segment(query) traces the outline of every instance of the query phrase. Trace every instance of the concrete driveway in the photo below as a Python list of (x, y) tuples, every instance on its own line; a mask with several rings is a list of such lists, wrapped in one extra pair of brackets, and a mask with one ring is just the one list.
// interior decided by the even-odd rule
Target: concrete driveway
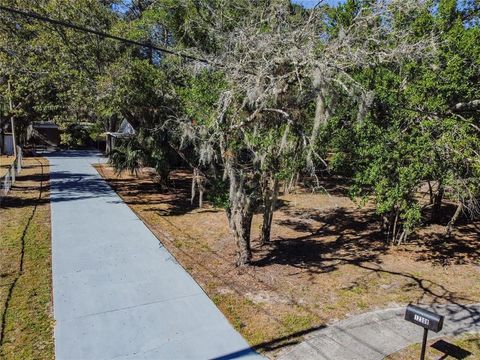
[(140, 220), (97, 173), (92, 164), (104, 160), (94, 152), (67, 151), (47, 155), (51, 165), (51, 185), (53, 278), (56, 360), (69, 359), (215, 359), (254, 358), (259, 357), (235, 330), (198, 285)]
[[(405, 307), (370, 312), (351, 317), (340, 321), (332, 325), (308, 334), (302, 343), (295, 346), (279, 358), (279, 360), (382, 360), (388, 355), (396, 352), (412, 344), (421, 342), (423, 335), (423, 328), (404, 320), (405, 312)], [(433, 339), (446, 336), (454, 336), (466, 333), (476, 333), (480, 331), (480, 304), (452, 304), (442, 305), (438, 304), (430, 306), (421, 306), (446, 317), (443, 329), (439, 333), (429, 332), (429, 339)], [(427, 348), (427, 358), (429, 358)], [(449, 356), (441, 358), (450, 358)]]

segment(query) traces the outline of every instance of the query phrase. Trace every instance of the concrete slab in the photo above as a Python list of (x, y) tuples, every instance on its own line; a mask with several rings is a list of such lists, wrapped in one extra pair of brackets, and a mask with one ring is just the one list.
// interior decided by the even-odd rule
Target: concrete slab
[(208, 359), (260, 358), (234, 329), (198, 285), (148, 229), (97, 173), (92, 164), (104, 160), (97, 154), (92, 152), (68, 151), (48, 155), (51, 166), (51, 186), (53, 279), (55, 330), (55, 350), (57, 360), (70, 359), (94, 360), (101, 359)]
[[(304, 341), (278, 358), (284, 360), (302, 359), (343, 360), (363, 359), (372, 360), (381, 360), (387, 355), (398, 351), (411, 344), (421, 342), (423, 333), (422, 328), (404, 320), (405, 307), (367, 313), (352, 317), (339, 322), (333, 325), (314, 332), (308, 335)], [(436, 305), (430, 309), (445, 316), (445, 322), (443, 330), (438, 333), (429, 332), (429, 339), (450, 335), (456, 335), (467, 332), (480, 332), (480, 304), (463, 305), (459, 304), (451, 304), (449, 305)]]

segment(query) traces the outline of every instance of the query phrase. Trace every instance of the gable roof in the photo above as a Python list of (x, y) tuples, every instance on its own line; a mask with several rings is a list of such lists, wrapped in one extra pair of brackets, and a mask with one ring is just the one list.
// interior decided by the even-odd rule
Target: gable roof
[(136, 132), (131, 123), (124, 119), (121, 123), (117, 131), (117, 133), (119, 133), (127, 135), (135, 135)]

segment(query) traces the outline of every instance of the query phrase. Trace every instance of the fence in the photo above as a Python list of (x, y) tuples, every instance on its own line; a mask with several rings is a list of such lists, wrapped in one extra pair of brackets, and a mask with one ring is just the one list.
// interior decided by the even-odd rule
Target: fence
[(5, 196), (7, 195), (15, 181), (16, 176), (21, 172), (22, 166), (23, 157), (21, 148), (17, 146), (17, 156), (14, 160), (8, 167), (5, 174), (0, 178), (0, 204)]

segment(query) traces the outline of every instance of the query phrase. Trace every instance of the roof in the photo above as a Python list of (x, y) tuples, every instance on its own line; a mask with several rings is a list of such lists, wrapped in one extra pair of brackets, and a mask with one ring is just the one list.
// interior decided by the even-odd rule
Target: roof
[(118, 132), (106, 132), (107, 135), (117, 138), (124, 138), (129, 137), (135, 134), (122, 133)]
[(125, 118), (121, 123), (116, 132), (106, 132), (107, 135), (117, 138), (124, 138), (132, 136), (136, 134), (136, 132), (132, 125)]
[(33, 123), (32, 126), (37, 129), (42, 128), (49, 128), (58, 129), (59, 127), (58, 125), (52, 122), (46, 122), (42, 123)]
[(128, 135), (134, 135), (136, 132), (132, 125), (125, 119), (121, 122), (121, 123), (116, 133)]

